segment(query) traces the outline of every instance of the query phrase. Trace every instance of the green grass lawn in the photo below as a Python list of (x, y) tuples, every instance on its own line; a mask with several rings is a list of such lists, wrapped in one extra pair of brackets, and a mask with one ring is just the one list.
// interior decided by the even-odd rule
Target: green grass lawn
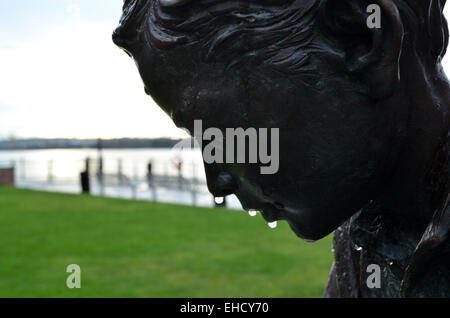
[[(293, 234), (286, 223), (282, 222), (275, 230), (270, 229), (261, 216), (251, 217), (244, 212), (221, 209), (212, 209), (62, 194), (55, 194), (0, 187), (0, 297), (322, 297), (324, 292), (333, 256), (331, 250), (331, 237), (312, 244), (303, 242)], [(67, 289), (66, 284), (66, 267), (70, 264), (79, 264), (82, 271), (81, 289)]]

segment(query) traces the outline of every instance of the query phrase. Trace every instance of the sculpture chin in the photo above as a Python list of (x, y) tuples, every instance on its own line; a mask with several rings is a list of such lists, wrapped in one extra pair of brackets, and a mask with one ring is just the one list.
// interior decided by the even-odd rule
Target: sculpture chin
[[(284, 218), (288, 223), (293, 232), (300, 238), (308, 242), (314, 242), (324, 238), (329, 235), (348, 219), (348, 217), (344, 217), (340, 218), (336, 215), (332, 218), (329, 217), (330, 213), (325, 213), (325, 210), (320, 211), (294, 210), (290, 210), (284, 213)], [(328, 219), (324, 217), (328, 215)]]
[[(314, 229), (311, 227), (305, 226), (305, 224), (301, 222), (288, 220), (289, 221), (287, 221), (292, 231), (301, 239), (309, 243), (313, 243), (329, 235), (334, 229), (334, 228), (327, 230), (323, 230)], [(309, 228), (308, 232), (307, 230), (306, 232), (305, 228)]]
[(287, 222), (294, 233), (301, 239), (311, 243), (319, 240), (327, 236), (335, 230), (339, 226), (341, 222), (337, 222), (337, 224), (326, 222), (323, 220), (318, 220), (310, 215), (313, 215), (303, 210), (289, 208), (278, 202), (268, 200), (264, 203), (256, 204), (260, 208), (249, 208), (250, 205), (245, 205), (245, 200), (241, 200), (238, 196), (245, 210), (250, 211), (255, 210), (260, 212), (265, 221), (269, 223), (277, 221), (287, 221)]

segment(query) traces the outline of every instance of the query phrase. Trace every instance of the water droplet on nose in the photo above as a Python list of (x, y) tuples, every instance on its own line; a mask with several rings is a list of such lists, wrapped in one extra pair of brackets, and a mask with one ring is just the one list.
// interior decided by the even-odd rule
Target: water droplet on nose
[(216, 204), (221, 205), (219, 204), (223, 204), (224, 200), (224, 197), (215, 197), (215, 199), (214, 199)]
[(268, 225), (270, 228), (275, 229), (277, 226), (277, 221), (273, 221), (275, 222), (269, 222)]
[(249, 210), (248, 212), (250, 216), (254, 217), (255, 216), (256, 216), (259, 211), (255, 210)]
[(358, 246), (357, 247), (356, 245), (355, 250), (359, 252), (360, 251), (362, 251), (362, 247)]

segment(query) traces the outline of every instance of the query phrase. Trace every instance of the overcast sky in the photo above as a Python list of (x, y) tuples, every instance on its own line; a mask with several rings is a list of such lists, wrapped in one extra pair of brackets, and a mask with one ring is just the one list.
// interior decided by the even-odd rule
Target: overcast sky
[(70, 137), (87, 138), (136, 137), (187, 136), (185, 132), (175, 127), (168, 116), (160, 110), (144, 92), (143, 86), (133, 61), (124, 53), (112, 44), (111, 37), (112, 30), (116, 27), (120, 18), (123, 0), (0, 0), (0, 137), (7, 137), (12, 134), (23, 137)]
[[(143, 137), (187, 137), (185, 132), (175, 127), (168, 116), (160, 110), (144, 92), (143, 86), (132, 60), (111, 43), (111, 33), (118, 23), (120, 17), (123, 0), (0, 0), (0, 139), (13, 135), (21, 137), (71, 137), (84, 138)], [(450, 69), (446, 67), (448, 75)]]

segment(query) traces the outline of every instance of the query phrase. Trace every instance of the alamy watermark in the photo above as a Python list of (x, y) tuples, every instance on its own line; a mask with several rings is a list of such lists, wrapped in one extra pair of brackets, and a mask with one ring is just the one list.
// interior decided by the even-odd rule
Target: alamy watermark
[[(276, 174), (279, 169), (280, 160), (279, 149), (279, 139), (280, 135), (279, 128), (258, 128), (226, 128), (224, 133), (221, 129), (213, 127), (203, 130), (203, 124), (202, 120), (194, 120), (194, 133), (195, 141), (200, 148), (203, 149), (203, 158), (206, 164), (221, 164), (225, 163), (230, 164), (261, 164), (260, 173), (264, 175), (269, 175)], [(189, 140), (184, 140), (176, 145), (175, 148), (185, 148), (193, 146)]]
[(381, 269), (379, 265), (375, 264), (371, 264), (367, 267), (366, 272), (370, 274), (367, 278), (366, 283), (367, 287), (370, 289), (380, 289), (381, 287)]
[(381, 27), (381, 9), (379, 5), (375, 4), (370, 4), (367, 8), (366, 12), (370, 14), (366, 20), (367, 26), (370, 29), (380, 29)]
[(72, 273), (67, 277), (66, 282), (66, 286), (70, 289), (77, 289), (81, 288), (81, 269), (79, 265), (75, 264), (71, 264), (67, 266), (66, 271), (68, 273)]

